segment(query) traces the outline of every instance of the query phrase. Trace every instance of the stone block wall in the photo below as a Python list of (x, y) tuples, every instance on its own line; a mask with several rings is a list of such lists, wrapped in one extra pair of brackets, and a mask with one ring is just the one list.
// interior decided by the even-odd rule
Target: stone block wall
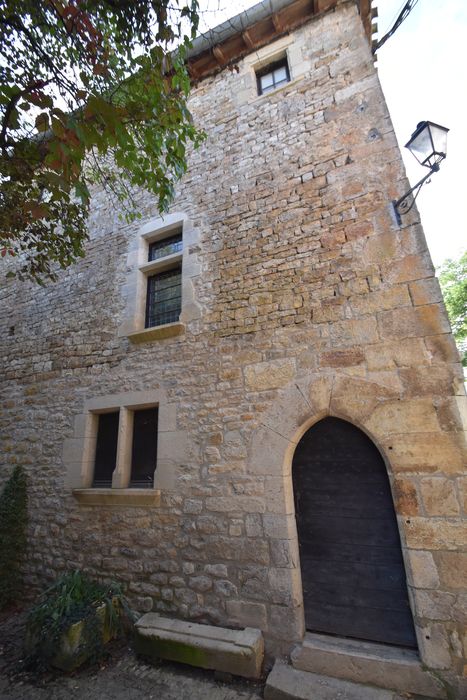
[[(415, 210), (397, 228), (389, 204), (408, 187), (391, 122), (355, 5), (351, 1), (240, 61), (238, 73), (225, 71), (196, 85), (190, 101), (195, 120), (209, 135), (201, 149), (191, 155), (189, 172), (179, 186), (173, 210), (184, 213), (196, 235), (186, 252), (194, 262), (189, 275), (195, 313), (186, 312), (183, 334), (136, 344), (120, 333), (138, 226), (123, 224), (104, 193), (96, 191), (90, 220), (91, 236), (86, 258), (45, 288), (10, 282), (0, 288), (2, 309), (0, 341), (2, 366), (0, 429), (3, 440), (1, 479), (5, 478), (14, 464), (23, 464), (29, 474), (31, 519), (27, 579), (31, 586), (40, 586), (66, 569), (81, 568), (96, 576), (121, 580), (136, 607), (214, 624), (258, 626), (264, 632), (269, 653), (286, 652), (304, 633), (303, 601), (290, 469), (295, 446), (308, 427), (327, 414), (341, 417), (366, 430), (386, 459), (396, 507), (421, 657), (426, 664), (454, 684), (467, 672), (466, 593), (467, 540), (465, 454), (465, 395), (462, 372), (424, 236)], [(66, 467), (87, 403), (100, 397), (145, 391), (159, 392), (173, 424), (164, 470), (173, 469), (172, 486), (160, 489), (157, 505), (89, 503), (74, 497)], [(253, 70), (256, 62), (280, 49), (291, 56), (291, 83), (275, 92), (257, 97)], [(154, 201), (143, 192), (137, 197), (144, 224), (157, 216)]]

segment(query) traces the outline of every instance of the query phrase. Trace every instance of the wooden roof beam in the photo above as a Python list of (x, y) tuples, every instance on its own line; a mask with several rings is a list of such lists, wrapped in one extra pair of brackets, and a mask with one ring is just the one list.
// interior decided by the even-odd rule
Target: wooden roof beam
[(200, 76), (200, 75), (196, 67), (194, 62), (188, 60), (187, 65), (189, 74), (192, 79), (196, 81)]
[(249, 50), (253, 50), (255, 47), (255, 43), (251, 36), (251, 34), (248, 30), (244, 30), (242, 33), (242, 38), (245, 44)]
[(222, 66), (226, 65), (228, 61), (223, 51), (219, 45), (213, 47), (213, 53), (216, 59), (220, 66)]
[(280, 17), (278, 13), (274, 13), (271, 17), (275, 30), (278, 34), (282, 32), (284, 28)]

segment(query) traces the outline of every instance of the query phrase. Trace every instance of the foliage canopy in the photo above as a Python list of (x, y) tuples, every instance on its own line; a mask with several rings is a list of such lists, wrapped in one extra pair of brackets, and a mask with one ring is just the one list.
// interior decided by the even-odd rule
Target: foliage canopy
[(448, 313), (451, 323), (454, 335), (460, 350), (462, 359), (462, 364), (467, 368), (467, 250), (456, 260), (448, 259), (443, 263), (439, 269), (439, 279)]
[(0, 250), (2, 256), (22, 254), (19, 275), (41, 281), (52, 277), (57, 264), (64, 268), (83, 254), (91, 186), (98, 183), (120, 201), (129, 218), (135, 217), (133, 194), (137, 188), (144, 188), (155, 195), (161, 212), (166, 208), (173, 194), (174, 183), (186, 170), (186, 150), (189, 143), (198, 145), (202, 137), (193, 124), (186, 104), (190, 83), (185, 61), (187, 49), (198, 27), (198, 0), (0, 0)]

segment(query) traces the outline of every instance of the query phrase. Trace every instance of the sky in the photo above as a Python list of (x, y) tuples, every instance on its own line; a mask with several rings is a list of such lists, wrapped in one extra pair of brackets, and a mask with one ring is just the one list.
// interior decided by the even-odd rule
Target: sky
[[(413, 186), (427, 172), (404, 147), (419, 121), (428, 120), (449, 128), (447, 154), (439, 172), (422, 189), (417, 199), (417, 203), (428, 244), (434, 264), (438, 266), (447, 258), (457, 257), (467, 246), (467, 218), (464, 207), (467, 202), (467, 68), (467, 0), (418, 0), (409, 16), (379, 51), (377, 64), (380, 79), (406, 166), (408, 176)], [(256, 4), (255, 0), (200, 0), (201, 18), (201, 31), (214, 26)], [(378, 11), (378, 38), (382, 37), (392, 26), (404, 4), (404, 0), (372, 0)]]

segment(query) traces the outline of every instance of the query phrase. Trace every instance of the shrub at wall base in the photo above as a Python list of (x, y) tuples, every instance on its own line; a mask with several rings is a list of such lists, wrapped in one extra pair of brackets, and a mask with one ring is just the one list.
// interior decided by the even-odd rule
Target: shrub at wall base
[(28, 617), (25, 649), (28, 660), (31, 664), (47, 667), (52, 666), (67, 672), (73, 671), (88, 660), (96, 660), (102, 655), (105, 644), (119, 635), (122, 629), (123, 612), (129, 613), (124, 597), (118, 585), (114, 584), (106, 586), (95, 583), (89, 579), (79, 570), (59, 578), (54, 585), (43, 593), (37, 604), (31, 611)]
[(18, 599), (22, 590), (22, 572), (21, 568), (27, 545), (27, 482), (25, 473), (20, 466), (16, 466), (7, 482), (0, 496), (0, 610)]

